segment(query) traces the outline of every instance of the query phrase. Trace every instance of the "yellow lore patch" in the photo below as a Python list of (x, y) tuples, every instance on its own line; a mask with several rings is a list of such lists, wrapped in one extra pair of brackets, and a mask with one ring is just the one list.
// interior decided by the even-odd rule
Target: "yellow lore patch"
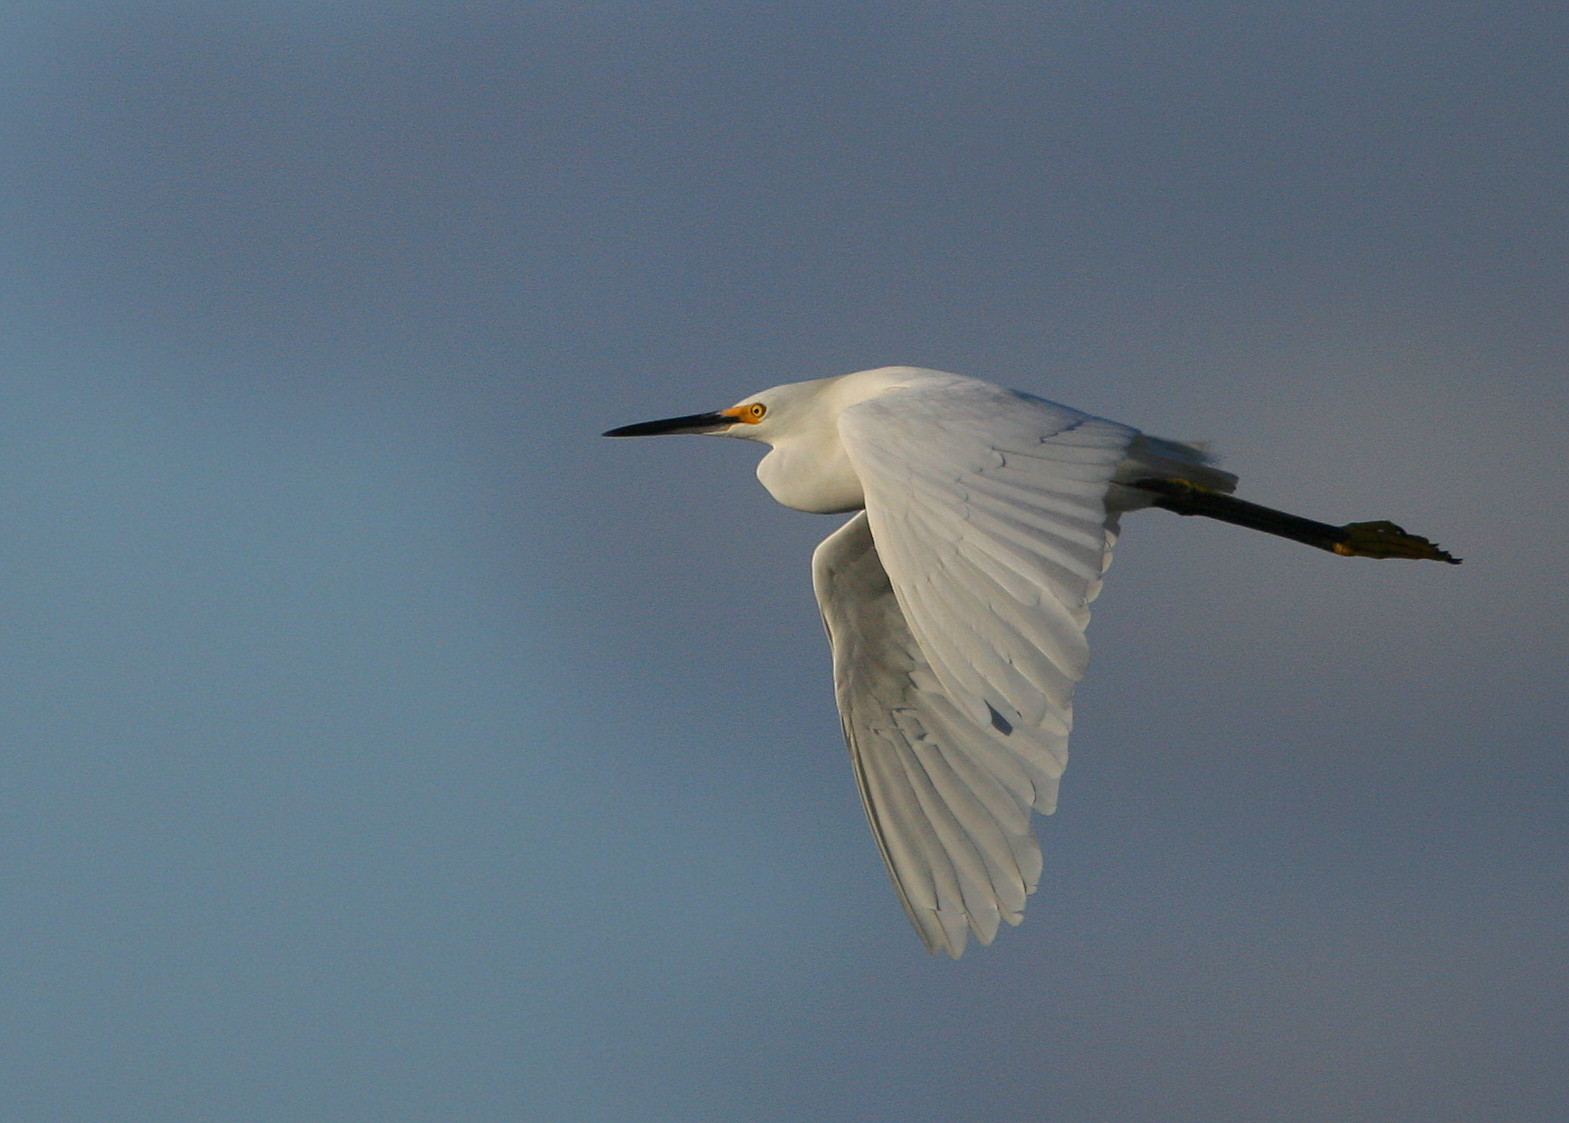
[(719, 411), (721, 415), (733, 419), (738, 422), (749, 424), (757, 424), (762, 420), (767, 411), (766, 406), (759, 402), (732, 407)]

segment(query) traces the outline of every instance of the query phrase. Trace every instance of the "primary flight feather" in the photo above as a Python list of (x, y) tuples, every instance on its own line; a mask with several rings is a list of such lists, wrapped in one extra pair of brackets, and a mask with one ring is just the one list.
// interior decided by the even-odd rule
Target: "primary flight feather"
[(832, 650), (838, 708), (868, 819), (904, 908), (928, 949), (958, 957), (970, 935), (988, 945), (1003, 921), (1017, 925), (1043, 865), (1030, 814), (1052, 812), (1067, 755), (1072, 693), (1089, 660), (1084, 633), (1124, 512), (1151, 506), (1233, 522), (1349, 556), (1458, 559), (1387, 521), (1332, 527), (1232, 498), (1236, 477), (1215, 468), (1198, 448), (1143, 435), (1133, 428), (975, 379), (915, 367), (888, 367), (771, 388), (725, 410), (621, 427), (606, 436), (698, 433), (749, 438), (772, 446), (757, 467), (758, 478), (779, 503), (812, 513), (858, 512), (814, 551), (813, 581)]

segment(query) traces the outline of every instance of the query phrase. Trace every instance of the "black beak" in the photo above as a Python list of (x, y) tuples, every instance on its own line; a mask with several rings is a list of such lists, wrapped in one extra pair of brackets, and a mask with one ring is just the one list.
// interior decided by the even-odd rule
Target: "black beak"
[(705, 413), (639, 423), (612, 429), (602, 435), (609, 437), (626, 437), (689, 433), (707, 433), (736, 424), (736, 419), (717, 412)]

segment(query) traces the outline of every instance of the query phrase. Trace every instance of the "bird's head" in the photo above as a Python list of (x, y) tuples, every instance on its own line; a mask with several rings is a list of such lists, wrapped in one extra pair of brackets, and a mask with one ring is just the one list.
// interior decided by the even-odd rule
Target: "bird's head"
[(838, 512), (858, 509), (864, 505), (863, 489), (840, 439), (837, 418), (842, 403), (832, 387), (845, 385), (842, 377), (777, 386), (748, 397), (727, 409), (630, 425), (610, 430), (604, 435), (614, 437), (688, 433), (740, 437), (772, 446), (757, 466), (757, 476), (776, 500), (795, 509), (817, 512)]

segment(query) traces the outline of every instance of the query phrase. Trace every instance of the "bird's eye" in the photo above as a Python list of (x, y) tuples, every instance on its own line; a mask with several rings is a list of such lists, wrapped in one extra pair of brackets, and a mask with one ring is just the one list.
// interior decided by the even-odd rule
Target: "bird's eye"
[(767, 412), (767, 407), (763, 404), (759, 402), (751, 404), (748, 409), (749, 419), (754, 422), (760, 421)]

